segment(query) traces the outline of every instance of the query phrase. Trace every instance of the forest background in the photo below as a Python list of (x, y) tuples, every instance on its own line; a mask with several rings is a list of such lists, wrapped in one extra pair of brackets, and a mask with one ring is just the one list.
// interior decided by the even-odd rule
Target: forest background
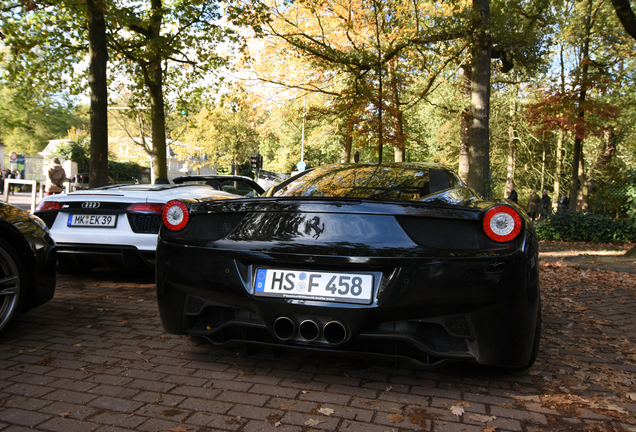
[(439, 2), (426, 0), (237, 0), (224, 3), (204, 0), (136, 1), (0, 0), (0, 141), (17, 153), (37, 154), (51, 139), (72, 138), (90, 154), (91, 187), (107, 181), (108, 161), (118, 157), (108, 153), (108, 135), (122, 130), (148, 154), (154, 177), (166, 177), (166, 140), (187, 143), (177, 151), (195, 171), (201, 164), (236, 170), (255, 154), (262, 154), (266, 170), (290, 173), (302, 159), (308, 167), (341, 162), (360, 162), (431, 161), (447, 164), (484, 197), (504, 197), (514, 184), (522, 207), (532, 189), (548, 190), (554, 203), (564, 194), (572, 197), (570, 210), (588, 210), (617, 217), (634, 216), (636, 172), (634, 53), (635, 39), (628, 34), (633, 16), (628, 2), (596, 0), (484, 0)]

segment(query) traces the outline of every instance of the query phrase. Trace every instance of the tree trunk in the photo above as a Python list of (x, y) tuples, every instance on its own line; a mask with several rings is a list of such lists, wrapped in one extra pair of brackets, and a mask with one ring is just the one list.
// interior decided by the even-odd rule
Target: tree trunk
[(517, 132), (515, 128), (516, 102), (517, 101), (513, 101), (510, 112), (509, 135), (509, 151), (507, 163), (506, 195), (514, 188), (514, 177), (516, 161), (516, 150)]
[(376, 71), (378, 80), (378, 164), (382, 164), (383, 160), (383, 143), (384, 139), (383, 134), (384, 134), (383, 115), (383, 80), (382, 71), (383, 67), (380, 34), (380, 13), (377, 2), (373, 0), (375, 22), (377, 57)]
[(542, 160), (541, 177), (540, 186), (541, 196), (544, 189), (545, 191), (545, 179), (546, 157), (546, 152), (544, 136), (543, 136), (541, 141), (543, 150), (542, 153)]
[(489, 185), (489, 124), (491, 60), (492, 48), (490, 34), (490, 7), (489, 0), (473, 0), (473, 5), (478, 17), (475, 21), (472, 55), (472, 73), (470, 122), (469, 139), (469, 162), (468, 185), (484, 198), (488, 198), (490, 194)]
[(588, 194), (588, 187), (586, 179), (585, 167), (584, 160), (584, 156), (581, 152), (581, 155), (579, 161), (578, 180), (579, 178), (580, 184), (579, 193), (577, 197), (577, 211), (588, 210), (588, 204), (587, 200)]
[(563, 149), (564, 131), (560, 130), (557, 137), (556, 162), (554, 184), (553, 203), (559, 202), (561, 197), (560, 196), (560, 187), (563, 158)]
[[(470, 107), (465, 108), (461, 114), (460, 137), (459, 162), (458, 173), (459, 177), (465, 182), (468, 182), (469, 162), (469, 139), (470, 117)], [(471, 91), (471, 71), (469, 67), (462, 67), (462, 79), (464, 96), (470, 97)]]
[(569, 211), (577, 211), (578, 203), (579, 184), (580, 180), (579, 177), (580, 159), (582, 155), (582, 138), (576, 137), (574, 141), (573, 154), (572, 176), (571, 180), (572, 182), (570, 192), (570, 202)]
[[(584, 105), (586, 101), (587, 80), (589, 65), (589, 50), (591, 27), (591, 18), (592, 0), (588, 0), (588, 12), (586, 18), (585, 38), (582, 53), (582, 60), (581, 89), (579, 95), (579, 112), (578, 117), (582, 122), (585, 116), (585, 110)], [(572, 182), (570, 194), (570, 211), (576, 211), (578, 207), (579, 187), (579, 177), (578, 177), (580, 161), (582, 157), (583, 132), (577, 129), (574, 143), (572, 173)]]
[(353, 139), (352, 133), (353, 131), (353, 126), (351, 122), (347, 122), (345, 131), (343, 149), (341, 155), (341, 163), (351, 163), (351, 155)]
[(403, 116), (402, 112), (399, 108), (396, 112), (395, 123), (396, 121), (395, 130), (395, 137), (396, 139), (394, 147), (395, 158), (395, 162), (404, 162), (406, 154), (406, 145), (404, 133)]
[[(560, 202), (561, 194), (560, 188), (561, 184), (561, 179), (563, 160), (564, 142), (565, 132), (560, 128), (557, 138), (556, 162), (554, 183), (553, 202), (553, 207), (556, 207), (554, 203)], [(565, 66), (563, 54), (563, 46), (561, 43), (559, 55), (560, 73), (560, 85), (562, 94), (565, 94)]]
[(395, 71), (395, 60), (388, 63), (390, 74), (391, 98), (391, 110), (395, 124), (394, 129), (394, 156), (395, 162), (405, 162), (406, 142), (404, 133), (403, 114), (399, 94), (399, 88), (397, 80), (397, 75)]
[[(163, 82), (162, 55), (160, 52), (155, 54), (155, 58), (150, 61), (148, 65), (148, 75), (150, 79), (149, 86), (149, 92), (151, 108), (153, 156), (154, 176), (153, 181), (157, 178), (168, 178), (167, 165), (167, 155), (165, 125), (165, 115), (163, 95)], [(151, 0), (152, 11), (151, 20), (152, 41), (158, 41), (161, 37), (162, 17), (163, 9), (162, 0)], [(161, 45), (157, 42), (157, 46)]]
[(630, 0), (611, 0), (612, 4), (619, 19), (625, 30), (632, 38), (636, 39), (636, 17), (631, 8)]
[(149, 69), (150, 79), (147, 85), (149, 90), (152, 125), (152, 149), (153, 181), (157, 178), (168, 178), (167, 165), (167, 151), (165, 131), (165, 116), (163, 96), (163, 76), (162, 72), (161, 61), (157, 60), (149, 65)]
[(106, 44), (106, 26), (103, 12), (105, 8), (99, 0), (87, 0), (87, 20), (89, 43), (89, 55), (90, 59), (89, 70), (89, 84), (91, 92), (90, 115), (90, 132), (91, 138), (90, 149), (89, 188), (104, 186), (109, 183), (108, 166), (108, 112), (107, 70), (108, 54)]

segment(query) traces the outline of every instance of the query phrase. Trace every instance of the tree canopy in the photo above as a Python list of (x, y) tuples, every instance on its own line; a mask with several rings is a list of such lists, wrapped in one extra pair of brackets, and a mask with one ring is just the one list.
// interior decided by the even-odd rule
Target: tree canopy
[[(549, 189), (555, 202), (564, 191), (569, 194), (572, 207), (625, 215), (626, 192), (619, 186), (629, 184), (636, 153), (634, 134), (634, 13), (624, 1), (473, 0), (447, 2), (391, 0), (237, 0), (224, 5), (204, 0), (151, 0), (134, 3), (107, 1), (93, 4), (104, 13), (108, 66), (106, 81), (111, 107), (126, 108), (129, 136), (146, 147), (156, 176), (166, 176), (166, 140), (178, 142), (176, 153), (193, 169), (205, 165), (235, 169), (260, 152), (268, 169), (290, 173), (301, 160), (312, 166), (357, 160), (380, 163), (389, 160), (428, 160), (446, 163), (482, 195), (503, 197), (514, 184), (523, 205), (531, 189)], [(81, 127), (69, 95), (85, 94), (91, 75), (85, 66), (90, 42), (86, 5), (56, 0), (24, 3), (0, 0), (3, 62), (0, 77), (2, 87), (0, 139), (12, 148), (32, 151), (51, 138), (59, 138), (69, 126)], [(37, 125), (44, 114), (57, 119)]]

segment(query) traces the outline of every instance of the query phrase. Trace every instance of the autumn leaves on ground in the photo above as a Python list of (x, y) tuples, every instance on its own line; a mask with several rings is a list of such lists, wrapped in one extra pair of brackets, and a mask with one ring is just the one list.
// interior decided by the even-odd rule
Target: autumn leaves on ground
[[(636, 260), (621, 259), (622, 271), (614, 265), (610, 271), (594, 265), (601, 257), (611, 255), (620, 257), (630, 245), (615, 247), (609, 246), (542, 243), (540, 249), (543, 325), (543, 336), (539, 359), (530, 372), (537, 386), (544, 394), (518, 401), (523, 404), (541, 404), (545, 409), (569, 412), (575, 417), (582, 415), (618, 420), (636, 426), (636, 308)], [(569, 261), (568, 256), (588, 256), (589, 266), (579, 261)]]

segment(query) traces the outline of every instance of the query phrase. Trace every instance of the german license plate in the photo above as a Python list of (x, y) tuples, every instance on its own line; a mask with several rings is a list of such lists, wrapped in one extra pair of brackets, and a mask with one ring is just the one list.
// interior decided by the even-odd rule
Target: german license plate
[(258, 268), (256, 272), (254, 288), (255, 295), (262, 296), (307, 299), (340, 302), (370, 304), (372, 300), (372, 295), (374, 283), (374, 274), (359, 273), (311, 272), (305, 271)]
[(101, 215), (85, 214), (79, 215), (75, 214), (70, 214), (67, 222), (67, 226), (72, 227), (107, 227), (112, 228), (116, 227), (117, 215)]

